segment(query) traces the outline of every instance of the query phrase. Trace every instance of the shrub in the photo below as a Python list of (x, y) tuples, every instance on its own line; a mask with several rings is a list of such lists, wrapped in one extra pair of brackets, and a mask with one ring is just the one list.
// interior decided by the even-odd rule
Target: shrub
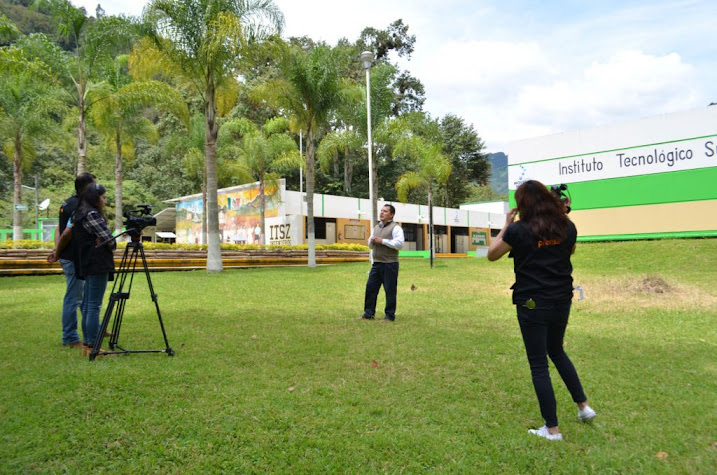
[(50, 249), (54, 248), (54, 242), (48, 241), (23, 240), (14, 241), (10, 239), (6, 241), (0, 241), (0, 249), (14, 249), (12, 248), (21, 249)]
[[(299, 245), (264, 245), (248, 244), (244, 245), (232, 244), (221, 244), (221, 250), (228, 250), (236, 251), (247, 250), (307, 250), (309, 246), (305, 244)], [(10, 240), (0, 242), (0, 249), (10, 249), (14, 248), (25, 249), (52, 249), (55, 243), (48, 241), (41, 241), (27, 240), (15, 241)], [(206, 251), (207, 246), (198, 244), (178, 244), (143, 242), (145, 250), (183, 250)], [(336, 244), (316, 244), (316, 250), (339, 250), (365, 252), (369, 249), (367, 245), (335, 243)], [(119, 241), (118, 248), (122, 249), (126, 247), (127, 241)]]

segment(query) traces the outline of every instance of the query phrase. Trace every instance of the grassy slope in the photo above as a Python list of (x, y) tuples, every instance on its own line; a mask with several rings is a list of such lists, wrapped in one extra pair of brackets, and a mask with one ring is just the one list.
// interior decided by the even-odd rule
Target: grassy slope
[[(511, 263), (468, 259), (440, 260), (432, 271), (425, 260), (404, 260), (401, 265), (398, 320), (395, 324), (355, 321), (361, 311), (367, 265), (228, 271), (216, 276), (198, 272), (153, 274), (153, 280), (175, 356), (133, 355), (89, 362), (59, 344), (59, 309), (63, 288), (61, 276), (0, 279), (0, 472), (110, 470), (124, 473), (210, 471), (436, 471), (580, 472), (609, 471), (713, 473), (717, 469), (715, 383), (717, 239), (581, 244), (574, 260), (576, 282), (584, 287), (587, 299), (575, 304), (565, 344), (582, 377), (585, 389), (600, 417), (592, 424), (578, 424), (570, 397), (554, 372), (564, 444), (551, 443), (528, 436), (526, 429), (542, 425), (507, 287), (512, 283)], [(138, 280), (127, 308), (120, 341), (130, 348), (162, 348), (161, 335), (144, 281)]]

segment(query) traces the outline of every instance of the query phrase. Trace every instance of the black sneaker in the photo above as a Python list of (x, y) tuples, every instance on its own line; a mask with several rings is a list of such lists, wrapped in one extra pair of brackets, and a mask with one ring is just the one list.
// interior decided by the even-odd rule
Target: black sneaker
[(365, 314), (363, 314), (360, 318), (359, 316), (359, 320), (374, 320), (374, 316), (369, 316)]
[(386, 322), (393, 322), (395, 321), (395, 317), (390, 317), (387, 316), (381, 321)]

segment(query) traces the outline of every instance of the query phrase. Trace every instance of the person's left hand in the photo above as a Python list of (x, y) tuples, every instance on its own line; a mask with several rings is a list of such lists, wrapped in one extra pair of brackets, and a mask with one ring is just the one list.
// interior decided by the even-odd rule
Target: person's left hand
[(53, 263), (58, 261), (55, 250), (53, 249), (50, 253), (47, 258), (47, 262), (49, 263)]

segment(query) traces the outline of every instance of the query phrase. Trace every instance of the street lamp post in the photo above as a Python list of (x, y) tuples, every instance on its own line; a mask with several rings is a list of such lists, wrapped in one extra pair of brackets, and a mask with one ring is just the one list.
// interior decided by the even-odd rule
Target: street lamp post
[(28, 186), (24, 185), (20, 185), (24, 188), (30, 189), (34, 191), (35, 211), (35, 228), (39, 227), (38, 226), (39, 220), (38, 211), (39, 207), (38, 202), (38, 179), (36, 175), (34, 178), (35, 187)]
[[(371, 51), (364, 51), (361, 55), (361, 59), (366, 76), (366, 90), (367, 112), (367, 136), (369, 179), (370, 222), (370, 232), (373, 233), (373, 228), (376, 221), (374, 200), (373, 171), (372, 146), (371, 115), (370, 86), (370, 70), (375, 57)], [(373, 262), (372, 253), (370, 253), (370, 261)]]

